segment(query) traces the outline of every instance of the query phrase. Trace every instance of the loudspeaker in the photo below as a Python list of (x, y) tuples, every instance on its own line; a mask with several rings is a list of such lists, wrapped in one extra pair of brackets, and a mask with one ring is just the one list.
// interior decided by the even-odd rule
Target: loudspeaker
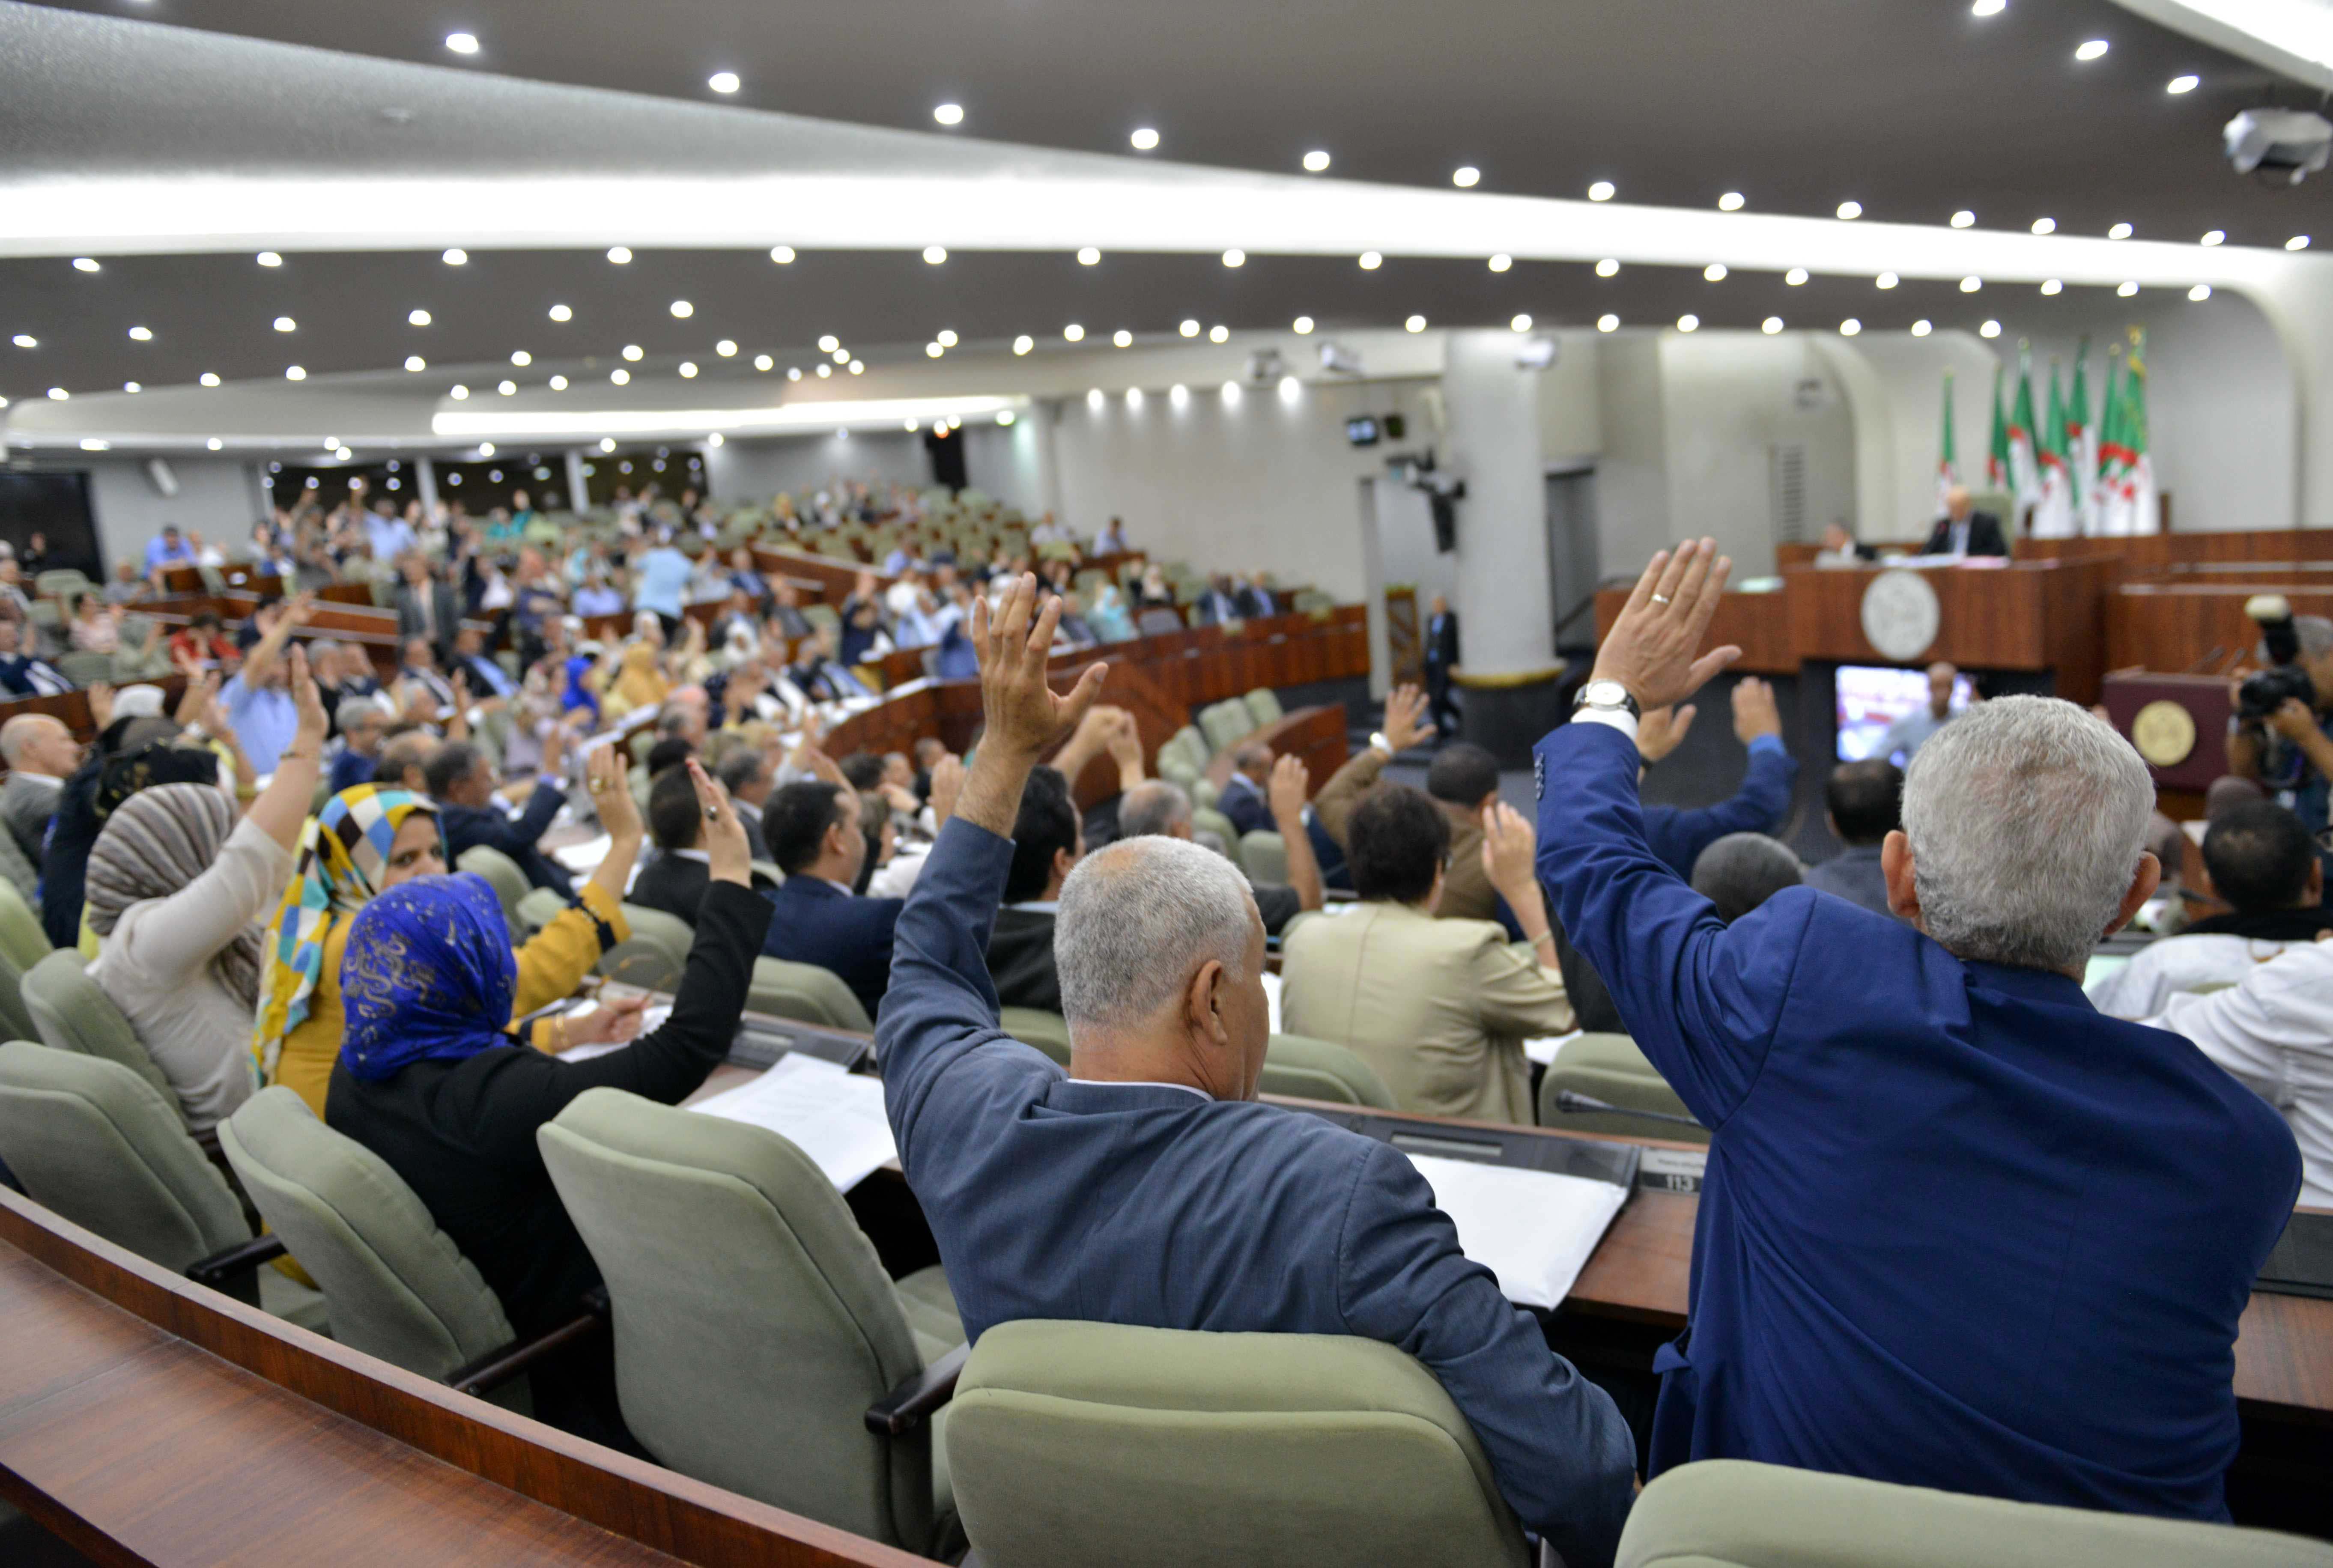
[(158, 457), (149, 458), (145, 466), (149, 481), (157, 492), (166, 499), (178, 497), (180, 487), (174, 472), (165, 459)]

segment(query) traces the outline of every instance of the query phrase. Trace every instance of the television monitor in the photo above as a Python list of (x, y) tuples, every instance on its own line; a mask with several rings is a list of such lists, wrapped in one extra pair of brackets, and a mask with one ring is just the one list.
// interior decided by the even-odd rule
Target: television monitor
[[(1840, 665), (1835, 674), (1836, 755), (1840, 761), (1860, 760), (1876, 754), (1888, 728), (1899, 717), (1925, 706), (1930, 695), (1925, 670), (1878, 666)], [(1963, 711), (1973, 696), (1972, 679), (1963, 673), (1956, 679), (1949, 706), (1954, 714)]]
[(1376, 416), (1364, 415), (1349, 417), (1346, 423), (1346, 432), (1349, 445), (1359, 447), (1377, 445), (1380, 438), (1379, 426)]

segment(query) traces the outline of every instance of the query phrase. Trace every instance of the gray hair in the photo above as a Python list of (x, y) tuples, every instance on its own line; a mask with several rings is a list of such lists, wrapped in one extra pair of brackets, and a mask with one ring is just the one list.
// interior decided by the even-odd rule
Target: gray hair
[(1176, 837), (1173, 828), (1192, 819), (1193, 805), (1190, 797), (1180, 786), (1165, 779), (1152, 779), (1136, 786), (1122, 796), (1118, 812), (1118, 838), (1125, 839), (1151, 835)]
[(1245, 877), (1229, 860), (1181, 839), (1147, 835), (1118, 842), (1081, 860), (1062, 884), (1055, 923), (1054, 951), (1065, 1018), (1071, 1028), (1124, 1028), (1159, 1010), (1208, 960), (1220, 961), (1231, 980), (1241, 980), (1255, 909)]
[(345, 732), (363, 721), (369, 714), (385, 722), (390, 716), (389, 712), (376, 696), (366, 694), (354, 694), (342, 698), (332, 710), (335, 724)]
[(1703, 850), (1694, 864), (1691, 879), (1693, 889), (1715, 904), (1719, 918), (1731, 924), (1783, 889), (1801, 884), (1804, 867), (1793, 853), (1774, 838), (1752, 831), (1723, 835)]
[(2009, 695), (1974, 705), (1921, 746), (1907, 773), (1902, 808), (1924, 927), (1933, 938), (1960, 959), (2071, 972), (2080, 967), (2113, 920), (2135, 875), (2155, 797), (2147, 770), (2129, 743), (2104, 722), (2068, 701)]

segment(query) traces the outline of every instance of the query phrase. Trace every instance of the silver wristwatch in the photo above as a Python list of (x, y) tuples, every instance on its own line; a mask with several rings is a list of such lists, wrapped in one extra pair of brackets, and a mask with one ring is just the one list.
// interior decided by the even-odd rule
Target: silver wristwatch
[(1607, 678), (1592, 680), (1582, 686), (1575, 697), (1574, 711), (1591, 709), (1627, 712), (1631, 718), (1640, 720), (1642, 716), (1639, 703), (1621, 682)]

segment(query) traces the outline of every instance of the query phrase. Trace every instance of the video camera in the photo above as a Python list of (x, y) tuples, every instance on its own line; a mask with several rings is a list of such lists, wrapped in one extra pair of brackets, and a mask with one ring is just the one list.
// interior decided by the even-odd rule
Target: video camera
[(2244, 613), (2260, 626), (2262, 644), (2272, 666), (2248, 676), (2240, 685), (2237, 698), (2238, 718), (2246, 722), (2260, 722), (2273, 714), (2288, 700), (2297, 699), (2314, 708), (2317, 693), (2308, 670), (2297, 663), (2300, 646), (2289, 601), (2281, 595), (2259, 595), (2247, 601)]

